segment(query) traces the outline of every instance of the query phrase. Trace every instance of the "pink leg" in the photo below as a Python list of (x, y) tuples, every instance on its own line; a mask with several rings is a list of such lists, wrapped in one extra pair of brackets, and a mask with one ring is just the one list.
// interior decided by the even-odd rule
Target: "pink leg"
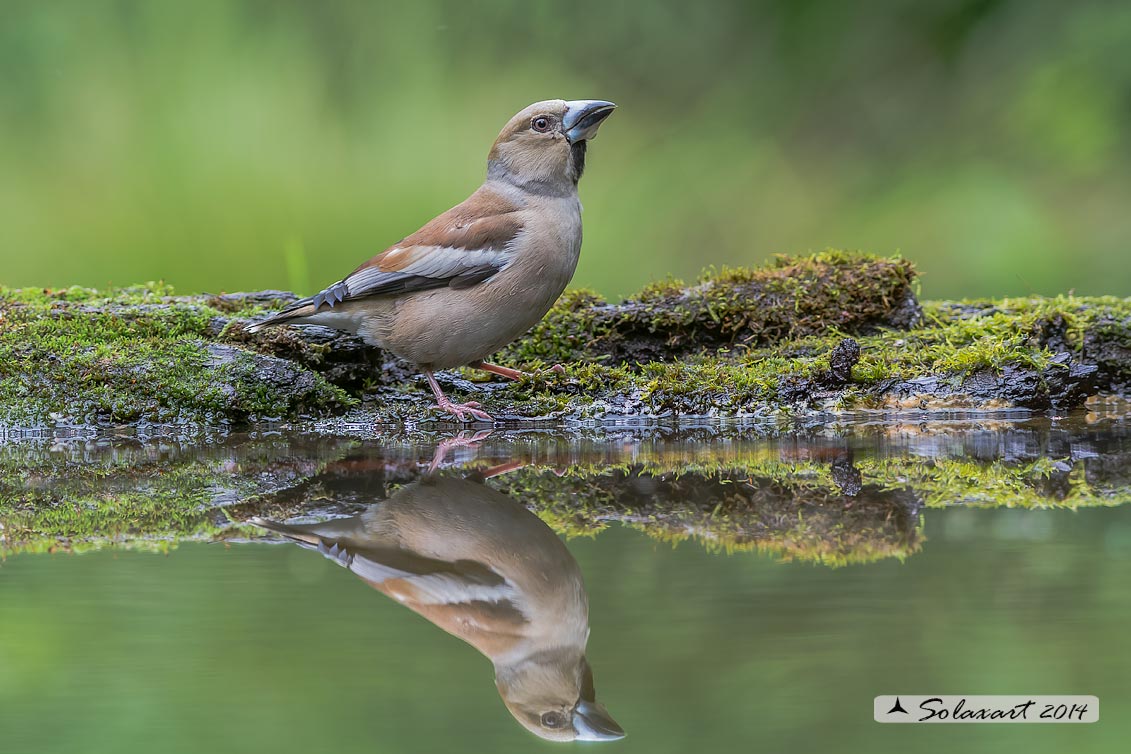
[(484, 470), (481, 474), (484, 479), (495, 477), (524, 467), (529, 464), (525, 461), (513, 461), (511, 462), (497, 465)]
[[(499, 375), (508, 379), (515, 380), (532, 375), (522, 371), (497, 365), (480, 360), (467, 365), (473, 368)], [(564, 373), (564, 368), (561, 364), (556, 364), (545, 371), (560, 373)]]
[(493, 417), (481, 410), (481, 404), (473, 401), (462, 404), (454, 403), (444, 395), (431, 370), (425, 369), (423, 371), (436, 398), (438, 407), (443, 411), (454, 415), (461, 421), (469, 421), (464, 414), (469, 414), (476, 419), (484, 421), (493, 421)]
[(433, 473), (443, 464), (449, 452), (455, 448), (473, 446), (487, 438), (492, 434), (492, 430), (480, 430), (470, 437), (467, 436), (467, 431), (461, 431), (457, 436), (443, 439), (437, 446), (434, 452), (433, 458), (427, 473)]

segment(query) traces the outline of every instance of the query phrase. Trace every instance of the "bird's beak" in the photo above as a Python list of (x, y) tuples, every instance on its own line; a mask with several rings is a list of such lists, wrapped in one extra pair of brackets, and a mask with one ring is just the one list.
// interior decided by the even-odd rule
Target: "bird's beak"
[(567, 109), (562, 121), (563, 129), (568, 140), (573, 143), (594, 138), (600, 125), (612, 112), (616, 106), (613, 102), (595, 100), (566, 101)]
[(572, 722), (577, 733), (576, 740), (583, 741), (606, 741), (617, 740), (626, 736), (624, 731), (613, 719), (601, 703), (582, 700), (575, 709)]

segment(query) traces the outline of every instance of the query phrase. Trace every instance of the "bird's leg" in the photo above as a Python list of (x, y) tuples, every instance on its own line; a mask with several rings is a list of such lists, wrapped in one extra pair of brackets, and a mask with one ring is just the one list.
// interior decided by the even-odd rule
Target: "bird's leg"
[(466, 431), (461, 431), (458, 435), (441, 440), (435, 449), (432, 461), (429, 466), (428, 473), (433, 473), (442, 465), (450, 451), (458, 447), (473, 447), (491, 435), (493, 430), (481, 430), (469, 437)]
[(480, 360), (467, 365), (472, 368), (499, 375), (505, 378), (516, 381), (524, 377), (530, 376), (528, 373), (515, 369), (493, 364)]
[[(515, 380), (531, 376), (531, 374), (520, 370), (513, 369), (490, 363), (480, 360), (467, 365), (473, 368), (499, 375), (508, 379)], [(555, 365), (543, 371), (559, 373), (564, 373), (565, 369), (560, 363)]]
[(484, 480), (526, 467), (529, 463), (525, 461), (511, 461), (513, 462), (495, 465), (478, 473)]
[(437, 405), (442, 411), (453, 414), (461, 421), (468, 421), (465, 415), (469, 414), (476, 419), (484, 421), (493, 421), (493, 417), (481, 410), (481, 404), (473, 401), (462, 404), (454, 403), (445, 396), (434, 376), (431, 369), (423, 369), (424, 373), (437, 401)]

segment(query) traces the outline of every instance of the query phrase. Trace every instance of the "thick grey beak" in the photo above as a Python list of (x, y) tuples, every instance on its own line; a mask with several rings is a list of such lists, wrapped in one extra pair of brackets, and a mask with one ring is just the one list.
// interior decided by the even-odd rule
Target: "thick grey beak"
[(577, 733), (576, 740), (583, 741), (608, 741), (621, 739), (625, 736), (625, 732), (611, 717), (603, 705), (597, 702), (590, 702), (582, 700), (575, 709), (572, 722)]
[(569, 141), (573, 143), (594, 138), (600, 125), (612, 112), (617, 106), (612, 102), (595, 100), (566, 101), (567, 109), (562, 122), (564, 132)]

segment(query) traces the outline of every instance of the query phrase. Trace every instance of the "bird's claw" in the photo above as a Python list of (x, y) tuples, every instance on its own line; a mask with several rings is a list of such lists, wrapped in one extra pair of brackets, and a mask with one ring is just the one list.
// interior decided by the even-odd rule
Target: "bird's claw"
[(468, 430), (460, 431), (458, 435), (440, 440), (434, 452), (433, 458), (429, 466), (428, 473), (433, 473), (443, 464), (449, 452), (458, 447), (473, 447), (487, 438), (493, 433), (493, 429), (477, 430), (471, 437)]
[(557, 363), (552, 366), (544, 370), (543, 369), (543, 373), (547, 373), (566, 374), (566, 369), (561, 363)]
[(460, 421), (469, 421), (467, 415), (473, 416), (475, 420), (486, 421), (494, 421), (493, 417), (481, 409), (481, 404), (474, 401), (470, 401), (462, 404), (458, 404), (446, 399), (438, 402), (437, 406), (440, 410), (453, 415)]

